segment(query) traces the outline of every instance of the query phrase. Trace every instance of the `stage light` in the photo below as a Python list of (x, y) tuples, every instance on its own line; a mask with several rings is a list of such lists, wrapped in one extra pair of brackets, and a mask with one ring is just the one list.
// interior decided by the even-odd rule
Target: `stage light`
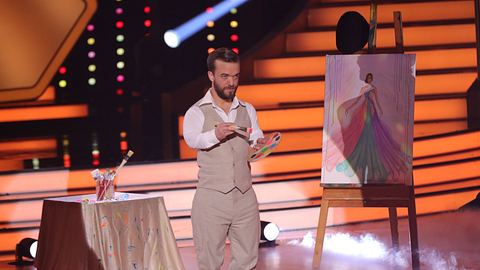
[(116, 67), (119, 69), (123, 69), (125, 67), (125, 63), (123, 61), (119, 61), (118, 63), (117, 61)]
[(232, 8), (230, 11), (231, 14), (236, 14), (237, 13), (237, 9), (236, 8)]
[(124, 55), (125, 51), (123, 48), (117, 48), (116, 52), (118, 56), (119, 55)]
[(16, 261), (11, 264), (18, 265), (29, 265), (33, 264), (33, 260), (24, 260), (24, 257), (30, 259), (34, 259), (36, 255), (38, 242), (36, 239), (30, 238), (23, 238), (16, 246), (15, 253)]
[(120, 96), (124, 94), (124, 90), (122, 88), (118, 88), (116, 91), (116, 94)]
[(226, 0), (221, 2), (212, 8), (207, 9), (205, 12), (193, 18), (181, 25), (173, 29), (166, 31), (164, 35), (164, 40), (167, 45), (172, 48), (178, 47), (180, 43), (199, 31), (206, 25), (208, 21), (214, 21), (219, 18), (225, 15), (231, 9), (239, 6), (248, 0)]
[(60, 80), (58, 84), (60, 86), (58, 87), (65, 88), (67, 85), (67, 81), (65, 80)]
[(239, 40), (239, 36), (236, 34), (232, 34), (230, 37), (231, 41), (236, 42)]
[(34, 170), (38, 170), (40, 167), (40, 162), (38, 158), (33, 158), (32, 161), (32, 165)]
[(120, 134), (120, 149), (122, 152), (122, 153), (127, 151), (128, 149), (127, 132), (123, 131), (121, 131)]
[(123, 14), (123, 9), (121, 8), (116, 8), (115, 12), (116, 12), (117, 15)]
[(144, 9), (144, 13), (148, 14), (149, 13), (151, 12), (151, 8), (149, 6), (145, 6)]
[(88, 57), (92, 59), (93, 58), (95, 58), (95, 54), (96, 55), (94, 51), (89, 51), (88, 53)]
[(214, 21), (208, 21), (207, 23), (207, 27), (211, 27), (209, 28), (214, 27)]
[(94, 78), (89, 78), (88, 80), (88, 84), (93, 86), (94, 85), (96, 84), (96, 79)]
[(232, 21), (231, 20), (230, 25), (232, 28), (237, 28), (238, 26), (238, 22), (236, 21)]
[(265, 221), (261, 221), (261, 240), (271, 243), (271, 242), (275, 242), (275, 241), (279, 235), (280, 231), (278, 227), (275, 223)]
[(94, 25), (90, 24), (88, 25), (87, 26), (87, 31), (91, 31), (90, 32), (94, 30)]
[(144, 26), (147, 27), (151, 27), (152, 22), (150, 21), (152, 20), (148, 20), (148, 19), (144, 21)]
[(164, 35), (164, 40), (167, 45), (172, 48), (177, 48), (180, 43), (180, 38), (176, 32), (172, 30), (168, 30)]
[(124, 27), (124, 22), (122, 21), (117, 21), (115, 25), (116, 25), (116, 28), (120, 29)]
[(93, 72), (96, 70), (96, 65), (92, 64), (91, 63), (88, 67), (88, 71)]
[(67, 71), (66, 67), (63, 66), (59, 68), (59, 73), (63, 75), (64, 73), (65, 75)]
[(212, 53), (215, 49), (213, 48), (208, 48), (208, 54)]
[(211, 34), (207, 35), (207, 40), (210, 41), (214, 41), (215, 40), (215, 36), (216, 35)]
[(116, 41), (119, 42), (123, 42), (125, 38), (124, 35), (120, 35), (122, 34), (116, 36)]
[(95, 43), (95, 39), (93, 38), (88, 38), (87, 41), (88, 45), (94, 45)]
[(239, 54), (239, 49), (237, 48), (232, 48), (232, 49), (235, 53)]
[(64, 154), (63, 157), (63, 163), (65, 168), (70, 168), (71, 166), (71, 162), (70, 155), (68, 154)]
[(125, 78), (124, 76), (120, 74), (120, 75), (117, 76), (116, 79), (118, 82), (123, 82)]

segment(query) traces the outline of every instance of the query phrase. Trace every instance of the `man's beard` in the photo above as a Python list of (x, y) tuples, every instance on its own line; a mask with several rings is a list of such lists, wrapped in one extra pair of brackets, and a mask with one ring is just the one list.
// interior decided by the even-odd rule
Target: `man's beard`
[[(238, 87), (239, 86), (234, 86), (230, 87), (230, 86), (223, 88), (222, 88), (215, 82), (214, 81), (213, 86), (215, 91), (220, 98), (226, 101), (232, 102), (234, 98)], [(223, 91), (228, 89), (229, 91), (230, 89), (234, 89), (235, 90), (230, 93)]]

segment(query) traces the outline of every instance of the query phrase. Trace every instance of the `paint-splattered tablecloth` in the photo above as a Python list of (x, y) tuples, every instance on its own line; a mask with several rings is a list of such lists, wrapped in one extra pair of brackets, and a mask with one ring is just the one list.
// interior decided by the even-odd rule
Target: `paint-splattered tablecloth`
[(86, 269), (143, 269), (184, 269), (162, 197), (137, 194), (116, 193), (116, 197), (123, 200), (100, 202), (94, 202), (95, 195), (86, 195), (55, 198), (44, 200), (37, 255), (35, 261), (35, 266), (39, 269)]

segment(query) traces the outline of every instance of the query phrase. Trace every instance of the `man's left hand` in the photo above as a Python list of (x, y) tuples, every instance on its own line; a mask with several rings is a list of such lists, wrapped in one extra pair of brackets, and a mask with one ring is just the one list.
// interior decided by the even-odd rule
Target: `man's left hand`
[(265, 138), (259, 138), (258, 140), (257, 138), (257, 143), (252, 147), (256, 150), (262, 149), (261, 148), (267, 143), (268, 140)]

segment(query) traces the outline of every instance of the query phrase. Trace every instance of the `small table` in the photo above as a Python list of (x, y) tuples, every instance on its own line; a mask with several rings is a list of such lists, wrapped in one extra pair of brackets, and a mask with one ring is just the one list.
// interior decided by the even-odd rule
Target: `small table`
[(138, 194), (118, 193), (114, 196), (125, 200), (95, 202), (96, 195), (83, 195), (48, 199), (44, 200), (43, 207), (37, 254), (34, 264), (39, 270), (56, 269), (109, 269), (184, 269), (162, 197)]

